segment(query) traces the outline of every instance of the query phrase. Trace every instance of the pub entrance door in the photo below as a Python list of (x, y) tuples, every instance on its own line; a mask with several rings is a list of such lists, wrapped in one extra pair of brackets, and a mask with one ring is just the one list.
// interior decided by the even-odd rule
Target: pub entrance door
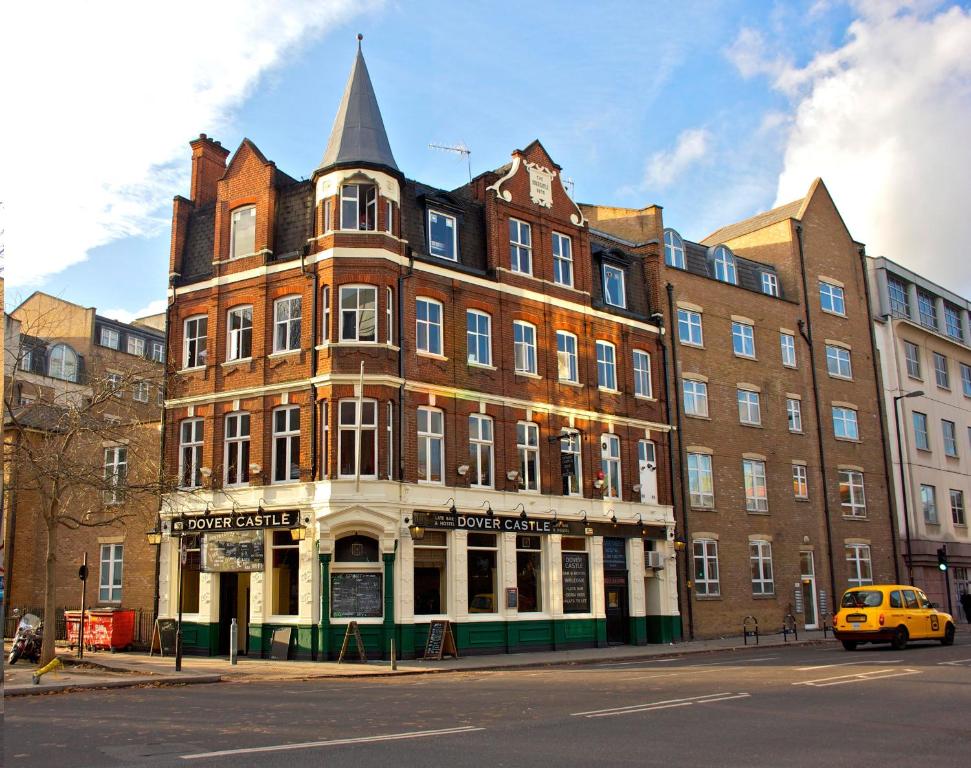
[(248, 622), (250, 595), (250, 573), (223, 572), (219, 574), (219, 641), (218, 654), (228, 656), (230, 649), (230, 636), (233, 618), (237, 619), (237, 648), (240, 655), (247, 655)]
[(609, 645), (624, 644), (629, 643), (629, 620), (627, 571), (611, 573), (606, 571), (604, 575), (606, 622), (606, 638)]

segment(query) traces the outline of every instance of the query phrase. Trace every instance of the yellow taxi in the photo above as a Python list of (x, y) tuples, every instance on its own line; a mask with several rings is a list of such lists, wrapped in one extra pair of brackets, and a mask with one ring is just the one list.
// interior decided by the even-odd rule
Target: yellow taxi
[(903, 585), (866, 585), (847, 590), (843, 595), (833, 622), (834, 636), (841, 641), (846, 650), (851, 651), (863, 643), (889, 642), (895, 650), (902, 650), (910, 640), (939, 640), (943, 646), (954, 643), (955, 629), (953, 617), (949, 614), (938, 610), (919, 588)]

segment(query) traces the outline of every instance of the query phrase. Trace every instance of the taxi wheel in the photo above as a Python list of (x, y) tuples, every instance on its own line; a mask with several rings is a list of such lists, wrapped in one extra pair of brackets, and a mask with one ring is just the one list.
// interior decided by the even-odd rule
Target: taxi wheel
[(891, 641), (891, 645), (892, 649), (898, 651), (903, 650), (906, 646), (909, 638), (908, 633), (906, 628), (901, 626), (897, 628)]
[(941, 640), (941, 644), (944, 646), (948, 646), (953, 645), (955, 636), (955, 628), (953, 624), (947, 623), (945, 630), (944, 635)]
[(857, 641), (847, 640), (843, 640), (842, 643), (843, 646), (846, 651), (855, 651), (858, 645)]

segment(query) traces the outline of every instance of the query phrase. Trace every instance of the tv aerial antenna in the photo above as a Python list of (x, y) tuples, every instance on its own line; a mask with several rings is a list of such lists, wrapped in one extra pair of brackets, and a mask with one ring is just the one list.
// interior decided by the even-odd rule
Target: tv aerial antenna
[(445, 152), (450, 152), (465, 156), (467, 163), (470, 184), (472, 179), (470, 154), (471, 156), (471, 150), (462, 142), (450, 145), (435, 143), (429, 143), (428, 146), (430, 149), (434, 149)]

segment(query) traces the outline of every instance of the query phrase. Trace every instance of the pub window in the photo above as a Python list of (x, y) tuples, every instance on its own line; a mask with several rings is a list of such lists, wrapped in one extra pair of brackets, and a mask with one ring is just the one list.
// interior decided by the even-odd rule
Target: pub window
[(377, 400), (365, 400), (347, 399), (339, 402), (339, 477), (353, 477), (357, 476), (374, 478), (377, 474)]
[(468, 609), (470, 614), (497, 614), (497, 534), (469, 532), (468, 537), (467, 573), (468, 595)]
[(414, 615), (438, 615), (447, 613), (447, 586), (448, 582), (447, 559), (447, 533), (443, 531), (427, 531), (422, 539), (415, 542), (414, 559)]
[(182, 604), (184, 613), (198, 613), (200, 602), (200, 573), (201, 553), (199, 536), (186, 536), (182, 538), (186, 554), (184, 563), (182, 567)]
[(582, 495), (581, 454), (581, 435), (578, 431), (565, 434), (560, 437), (562, 489), (562, 495)]
[(377, 198), (376, 189), (373, 184), (344, 184), (341, 189), (341, 229), (346, 230), (375, 231), (377, 215)]
[(272, 588), (271, 610), (273, 615), (282, 616), (298, 615), (299, 573), (299, 542), (294, 541), (289, 530), (272, 530)]
[(570, 537), (564, 536), (561, 541), (563, 614), (590, 613), (589, 564), (586, 541), (586, 537)]
[(377, 539), (366, 535), (354, 534), (337, 539), (335, 543), (333, 571), (331, 575), (331, 617), (336, 618), (380, 618), (383, 614), (383, 571)]
[(543, 609), (542, 600), (542, 563), (541, 540), (539, 536), (516, 535), (518, 609), (520, 613), (527, 612), (538, 612)]

